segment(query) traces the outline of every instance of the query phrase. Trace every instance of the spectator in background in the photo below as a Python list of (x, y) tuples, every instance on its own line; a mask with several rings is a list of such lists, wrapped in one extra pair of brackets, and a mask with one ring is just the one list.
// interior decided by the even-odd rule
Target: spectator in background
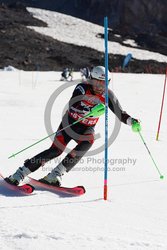
[(68, 68), (64, 68), (62, 73), (61, 76), (61, 81), (68, 80), (69, 74), (69, 69)]
[(73, 68), (64, 68), (62, 73), (61, 75), (61, 79), (59, 80), (64, 81), (66, 81), (64, 80), (69, 81), (73, 81)]
[(80, 71), (82, 79), (83, 80), (89, 79), (90, 75), (90, 69), (87, 67), (83, 67), (85, 68), (81, 68)]

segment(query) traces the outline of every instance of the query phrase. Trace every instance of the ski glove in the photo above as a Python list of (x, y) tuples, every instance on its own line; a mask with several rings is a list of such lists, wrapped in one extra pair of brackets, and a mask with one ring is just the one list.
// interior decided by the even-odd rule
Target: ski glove
[(141, 130), (141, 126), (140, 122), (137, 121), (133, 121), (132, 126), (133, 133), (134, 132), (140, 132)]
[(141, 125), (139, 120), (131, 117), (130, 116), (127, 120), (127, 124), (132, 126), (133, 133), (134, 132), (140, 132), (141, 130)]

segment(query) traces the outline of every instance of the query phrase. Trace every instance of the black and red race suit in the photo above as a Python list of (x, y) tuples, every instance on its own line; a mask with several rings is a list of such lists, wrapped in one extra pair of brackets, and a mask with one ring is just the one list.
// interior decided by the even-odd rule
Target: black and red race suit
[[(98, 104), (105, 102), (105, 98), (104, 93), (100, 95), (95, 94), (93, 91), (92, 85), (88, 83), (82, 83), (77, 85), (75, 89), (69, 102), (69, 107), (67, 111), (63, 117), (58, 129), (63, 131), (56, 133), (53, 143), (50, 148), (37, 155), (30, 159), (25, 161), (24, 165), (29, 168), (32, 173), (40, 167), (40, 166), (58, 156), (62, 153), (67, 145), (71, 140), (75, 140), (77, 143), (76, 147), (69, 153), (66, 156), (62, 161), (63, 165), (67, 168), (67, 172), (76, 165), (85, 153), (89, 150), (92, 145), (94, 141), (94, 127), (98, 121), (99, 117), (89, 117), (80, 121), (71, 126), (69, 126), (79, 119), (84, 117), (94, 107)], [(108, 93), (109, 99), (109, 107), (112, 111), (119, 119), (120, 121), (125, 123), (130, 116), (125, 112), (122, 109), (117, 98), (115, 96), (113, 92), (110, 89)], [(61, 129), (66, 128), (63, 130)]]

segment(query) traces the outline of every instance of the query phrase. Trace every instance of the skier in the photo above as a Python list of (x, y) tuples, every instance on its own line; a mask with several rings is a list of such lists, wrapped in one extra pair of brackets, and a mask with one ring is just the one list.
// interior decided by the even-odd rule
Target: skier
[[(75, 89), (69, 102), (69, 107), (62, 119), (58, 131), (61, 130), (62, 131), (57, 133), (52, 144), (50, 148), (25, 161), (23, 166), (17, 169), (17, 170), (14, 174), (5, 179), (13, 185), (18, 185), (26, 176), (35, 171), (42, 166), (47, 162), (59, 156), (65, 149), (70, 140), (75, 140), (77, 143), (76, 147), (73, 149), (65, 157), (48, 175), (39, 180), (44, 183), (57, 186), (61, 186), (62, 175), (71, 170), (79, 161), (83, 156), (91, 147), (94, 141), (94, 130), (95, 126), (98, 121), (99, 117), (90, 117), (86, 118), (71, 126), (72, 127), (64, 128), (68, 125), (73, 123), (79, 119), (85, 116), (94, 107), (100, 103), (105, 103), (105, 68), (102, 66), (97, 66), (92, 69), (90, 76), (90, 79), (77, 85)], [(134, 119), (124, 111), (122, 109), (117, 98), (115, 96), (113, 92), (109, 89), (109, 107), (112, 111), (118, 117), (120, 121), (126, 124), (133, 126), (133, 122), (136, 122), (140, 128), (140, 125), (138, 119)], [(61, 129), (66, 128), (63, 130)]]
[(84, 81), (90, 77), (90, 71), (88, 67), (83, 67), (85, 68), (81, 68), (80, 71), (83, 82)]
[(61, 81), (68, 80), (69, 74), (69, 69), (68, 68), (64, 68), (62, 73), (61, 76), (61, 80), (60, 78)]
[(69, 81), (73, 81), (73, 75), (74, 71), (73, 68), (70, 68), (69, 71), (69, 76), (68, 77)]

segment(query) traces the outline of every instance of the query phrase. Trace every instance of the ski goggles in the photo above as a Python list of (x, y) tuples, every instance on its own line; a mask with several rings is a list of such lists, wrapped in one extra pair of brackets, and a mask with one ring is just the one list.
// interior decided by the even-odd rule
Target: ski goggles
[[(105, 89), (105, 80), (93, 79), (92, 78), (93, 82), (93, 86), (96, 88), (103, 90)], [(107, 80), (110, 81), (110, 80), (111, 79)]]

